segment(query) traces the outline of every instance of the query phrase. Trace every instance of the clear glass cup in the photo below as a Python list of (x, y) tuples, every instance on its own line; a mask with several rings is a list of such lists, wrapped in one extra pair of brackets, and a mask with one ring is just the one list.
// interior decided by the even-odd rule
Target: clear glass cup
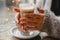
[[(20, 10), (20, 14), (22, 18), (23, 17), (23, 13), (33, 13), (34, 11), (34, 5), (27, 3), (23, 3), (19, 5)], [(33, 33), (31, 29), (31, 31), (29, 30), (25, 32), (22, 32), (20, 33), (26, 36), (32, 35)], [(25, 28), (27, 27), (25, 26), (24, 26)]]
[[(26, 13), (36, 13), (34, 12), (35, 10), (36, 0), (31, 0), (33, 1), (29, 0), (22, 0), (20, 4), (19, 3), (20, 13), (21, 17), (23, 17), (23, 13), (25, 12)], [(29, 36), (33, 35), (34, 33), (34, 31), (40, 31), (38, 30), (29, 30), (25, 32), (20, 31), (22, 35)], [(27, 28), (26, 25), (25, 28)], [(35, 26), (30, 26), (33, 27)]]

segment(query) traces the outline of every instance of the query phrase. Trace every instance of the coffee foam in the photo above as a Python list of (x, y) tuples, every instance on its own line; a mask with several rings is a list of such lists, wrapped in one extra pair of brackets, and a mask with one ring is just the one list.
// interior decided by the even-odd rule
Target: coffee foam
[(23, 10), (28, 10), (26, 11), (30, 10), (34, 10), (34, 5), (30, 4), (21, 4), (20, 3), (19, 8)]

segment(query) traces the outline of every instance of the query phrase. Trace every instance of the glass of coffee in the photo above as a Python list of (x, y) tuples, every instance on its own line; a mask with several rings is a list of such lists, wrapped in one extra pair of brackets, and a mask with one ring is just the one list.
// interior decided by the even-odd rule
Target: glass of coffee
[[(34, 13), (34, 5), (25, 3), (19, 5), (20, 10), (20, 14), (22, 18), (23, 17), (23, 13)], [(29, 36), (33, 34), (33, 32), (29, 30), (25, 32), (21, 32), (22, 35)]]

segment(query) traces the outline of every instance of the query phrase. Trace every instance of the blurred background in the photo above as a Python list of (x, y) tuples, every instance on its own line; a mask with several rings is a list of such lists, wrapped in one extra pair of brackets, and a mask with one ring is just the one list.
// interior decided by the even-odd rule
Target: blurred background
[(15, 24), (14, 17), (16, 13), (16, 12), (13, 11), (13, 7), (20, 7), (17, 5), (19, 5), (21, 0), (0, 0), (0, 32), (5, 32), (6, 31), (15, 25), (14, 22)]

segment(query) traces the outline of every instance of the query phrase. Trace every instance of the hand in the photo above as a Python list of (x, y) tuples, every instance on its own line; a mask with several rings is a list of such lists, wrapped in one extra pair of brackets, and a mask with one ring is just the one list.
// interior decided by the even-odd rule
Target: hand
[(24, 32), (24, 31), (29, 30), (39, 30), (43, 22), (44, 18), (44, 10), (43, 10), (39, 8), (36, 9), (41, 13), (39, 14), (29, 13), (25, 13), (24, 12), (23, 17), (20, 18), (20, 10), (18, 8), (14, 8), (15, 11), (18, 12), (15, 17), (16, 24), (19, 29), (20, 30)]
[(20, 25), (20, 9), (15, 7), (12, 9), (17, 12), (18, 12), (15, 16), (15, 20), (17, 28), (22, 31), (24, 32), (26, 31), (22, 28), (24, 27)]

